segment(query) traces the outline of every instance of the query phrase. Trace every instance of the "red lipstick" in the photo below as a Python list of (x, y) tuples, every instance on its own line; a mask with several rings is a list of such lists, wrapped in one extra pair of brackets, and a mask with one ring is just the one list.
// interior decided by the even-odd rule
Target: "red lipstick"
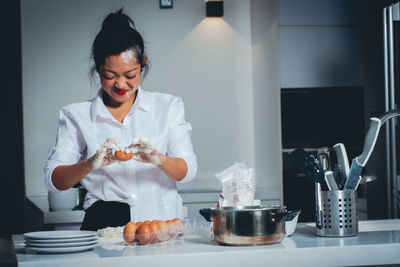
[(122, 95), (126, 94), (129, 90), (116, 90), (116, 92), (118, 95)]

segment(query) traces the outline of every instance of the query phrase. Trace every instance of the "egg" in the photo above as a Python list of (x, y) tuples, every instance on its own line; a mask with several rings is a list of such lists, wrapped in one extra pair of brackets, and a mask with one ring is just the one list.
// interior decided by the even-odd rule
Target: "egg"
[(131, 151), (130, 153), (126, 153), (122, 151), (116, 151), (115, 154), (115, 158), (121, 161), (125, 161), (130, 160), (133, 156), (133, 152)]
[(166, 221), (160, 221), (158, 222), (160, 229), (160, 233), (159, 231), (158, 237), (161, 242), (164, 241), (168, 240), (169, 238), (169, 229), (167, 224)]
[(126, 243), (130, 244), (134, 242), (135, 241), (136, 225), (134, 222), (130, 221), (125, 225), (123, 233), (123, 237), (126, 242)]
[(136, 230), (135, 235), (136, 233), (135, 240), (136, 241), (138, 241), (137, 232), (137, 231), (139, 228), (139, 227), (144, 223), (140, 221), (135, 223), (136, 225)]
[(149, 224), (152, 232), (151, 241), (149, 242), (154, 243), (156, 243), (160, 241), (159, 237), (161, 229), (160, 228), (159, 221), (154, 221)]
[(150, 223), (146, 223), (144, 221), (136, 231), (137, 239), (141, 245), (142, 243), (143, 245), (148, 244), (151, 242), (153, 231), (151, 227)]

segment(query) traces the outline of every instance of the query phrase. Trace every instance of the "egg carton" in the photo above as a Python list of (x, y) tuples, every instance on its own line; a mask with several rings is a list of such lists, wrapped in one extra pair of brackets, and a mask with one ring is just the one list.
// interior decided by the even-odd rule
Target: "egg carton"
[(209, 224), (203, 222), (195, 219), (186, 218), (175, 222), (168, 224), (164, 221), (155, 220), (147, 222), (145, 222), (146, 226), (142, 226), (143, 223), (136, 229), (135, 234), (130, 234), (129, 231), (124, 231), (124, 240), (127, 245), (151, 245), (163, 243), (169, 241), (178, 239), (182, 239), (186, 236), (195, 233), (199, 231), (210, 230)]

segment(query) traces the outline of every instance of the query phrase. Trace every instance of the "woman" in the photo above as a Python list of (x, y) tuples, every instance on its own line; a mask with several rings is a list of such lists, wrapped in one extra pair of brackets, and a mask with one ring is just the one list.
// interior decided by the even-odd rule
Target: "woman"
[[(182, 216), (182, 200), (177, 193), (176, 182), (188, 182), (196, 175), (197, 163), (190, 139), (191, 125), (185, 121), (183, 103), (180, 98), (162, 93), (144, 91), (140, 86), (143, 75), (149, 70), (142, 37), (136, 30), (133, 22), (121, 9), (106, 17), (92, 47), (92, 56), (94, 60), (94, 69), (99, 75), (102, 87), (95, 98), (89, 101), (69, 105), (61, 109), (60, 114), (58, 132), (55, 145), (50, 152), (44, 167), (46, 187), (51, 191), (65, 190), (70, 188), (80, 181), (88, 192), (84, 201), (85, 216), (81, 229), (88, 230), (95, 230), (111, 226), (124, 226), (128, 221), (165, 220)], [(134, 152), (133, 158), (128, 161), (118, 161), (115, 156), (115, 151)]]

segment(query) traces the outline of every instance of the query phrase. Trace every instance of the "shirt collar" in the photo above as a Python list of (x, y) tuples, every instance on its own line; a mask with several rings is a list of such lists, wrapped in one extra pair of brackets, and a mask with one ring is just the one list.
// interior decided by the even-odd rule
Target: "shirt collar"
[(146, 91), (145, 91), (139, 86), (137, 94), (134, 105), (132, 107), (128, 115), (132, 113), (133, 111), (137, 109), (141, 109), (147, 112), (150, 112), (151, 109), (150, 108), (149, 97)]
[[(101, 87), (98, 92), (96, 97), (93, 99), (91, 107), (91, 115), (92, 121), (96, 121), (95, 120), (97, 116), (105, 118), (111, 118), (112, 120), (112, 116), (109, 112), (104, 104), (103, 99), (103, 90)], [(129, 115), (133, 113), (135, 109), (141, 109), (145, 111), (150, 112), (148, 94), (140, 87), (139, 86), (137, 95), (134, 104), (127, 115)]]

